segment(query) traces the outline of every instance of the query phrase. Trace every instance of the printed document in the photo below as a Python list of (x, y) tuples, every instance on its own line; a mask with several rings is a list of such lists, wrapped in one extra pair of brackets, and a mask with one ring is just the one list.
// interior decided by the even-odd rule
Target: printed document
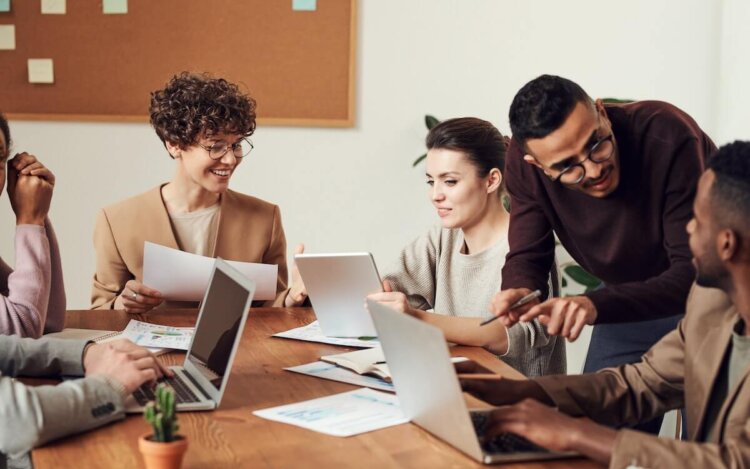
[(253, 414), (263, 418), (293, 425), (334, 436), (346, 437), (401, 424), (410, 421), (402, 414), (397, 397), (393, 394), (384, 393), (370, 389), (363, 388), (357, 390), (288, 405), (254, 411)]
[(324, 335), (321, 330), (317, 320), (305, 326), (274, 334), (273, 337), (277, 337), (298, 340), (322, 343), (352, 347), (371, 348), (381, 345), (376, 337), (343, 338), (337, 337), (329, 337)]

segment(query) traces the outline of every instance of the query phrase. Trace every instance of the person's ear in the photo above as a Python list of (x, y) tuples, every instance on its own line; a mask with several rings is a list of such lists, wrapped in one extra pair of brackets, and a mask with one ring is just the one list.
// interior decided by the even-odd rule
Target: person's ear
[(728, 262), (737, 259), (739, 243), (736, 231), (729, 229), (724, 229), (719, 231), (716, 238), (716, 247), (719, 258), (724, 262)]
[(487, 194), (492, 193), (496, 191), (502, 186), (503, 176), (501, 172), (498, 168), (492, 168), (489, 173), (487, 179)]
[(527, 154), (525, 154), (523, 158), (525, 162), (534, 166), (544, 171), (545, 168), (531, 155)]
[(171, 157), (174, 159), (180, 158), (182, 152), (181, 148), (177, 145), (173, 143), (167, 141), (166, 143), (165, 141), (165, 146)]

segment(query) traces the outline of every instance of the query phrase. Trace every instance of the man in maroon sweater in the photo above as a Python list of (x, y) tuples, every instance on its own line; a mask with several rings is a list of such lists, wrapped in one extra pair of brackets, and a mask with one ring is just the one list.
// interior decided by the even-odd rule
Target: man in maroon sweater
[[(577, 84), (560, 77), (543, 75), (526, 84), (516, 95), (509, 111), (513, 137), (506, 160), (505, 179), (511, 199), (510, 250), (502, 274), (502, 291), (493, 299), (492, 310), (508, 326), (537, 317), (550, 331), (575, 341), (585, 324), (595, 324), (585, 368), (586, 372), (637, 361), (646, 350), (674, 327), (684, 311), (689, 288), (695, 276), (685, 226), (692, 215), (692, 204), (705, 158), (716, 150), (712, 141), (687, 114), (669, 104), (652, 100), (611, 106), (590, 98)], [(546, 292), (547, 277), (554, 258), (554, 234), (577, 263), (604, 282), (600, 288), (577, 296), (550, 299), (509, 311), (509, 305), (536, 288)]]

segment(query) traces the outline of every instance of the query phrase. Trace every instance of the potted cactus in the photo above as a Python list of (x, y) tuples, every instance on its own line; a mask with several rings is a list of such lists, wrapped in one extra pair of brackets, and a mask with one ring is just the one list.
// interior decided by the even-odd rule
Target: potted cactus
[(186, 438), (177, 434), (179, 427), (175, 410), (175, 400), (174, 391), (169, 387), (160, 383), (155, 390), (155, 401), (149, 402), (144, 410), (144, 418), (152, 427), (154, 433), (143, 435), (139, 440), (139, 448), (143, 456), (147, 469), (177, 469), (181, 467), (184, 454), (187, 449), (187, 442)]

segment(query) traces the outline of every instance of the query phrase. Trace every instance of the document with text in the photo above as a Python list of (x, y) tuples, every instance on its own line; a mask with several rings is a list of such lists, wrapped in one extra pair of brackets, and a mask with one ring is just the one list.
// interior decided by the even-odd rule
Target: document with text
[(368, 432), (408, 422), (401, 411), (397, 397), (393, 394), (363, 388), (357, 390), (288, 405), (254, 411), (254, 415), (267, 419), (297, 426), (318, 432), (334, 436), (346, 437)]
[(379, 346), (380, 344), (376, 337), (343, 338), (339, 337), (330, 337), (323, 334), (317, 320), (305, 326), (274, 334), (273, 337), (277, 337), (298, 340), (322, 343), (352, 347), (370, 348)]

